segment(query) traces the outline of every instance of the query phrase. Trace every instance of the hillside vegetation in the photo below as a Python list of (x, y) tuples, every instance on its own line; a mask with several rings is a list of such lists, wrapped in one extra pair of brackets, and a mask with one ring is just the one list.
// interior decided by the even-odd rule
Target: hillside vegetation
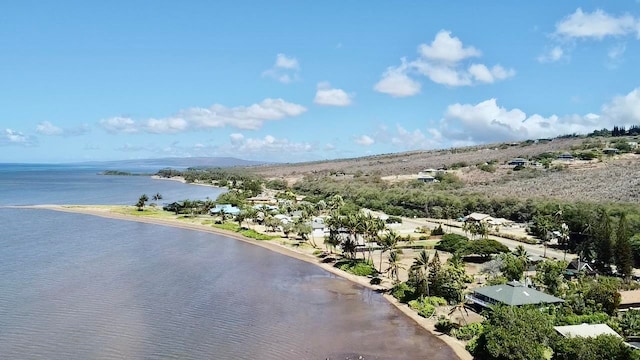
[[(631, 203), (640, 201), (640, 156), (637, 150), (627, 148), (627, 142), (638, 142), (637, 136), (620, 138), (606, 137), (579, 137), (559, 138), (551, 140), (496, 144), (443, 150), (419, 151), (328, 161), (254, 167), (252, 171), (266, 177), (284, 179), (291, 185), (307, 177), (318, 179), (323, 177), (346, 180), (356, 177), (376, 177), (391, 183), (415, 181), (419, 172), (425, 169), (447, 169), (447, 173), (459, 179), (459, 186), (447, 189), (454, 194), (470, 194), (527, 199), (551, 198), (564, 201), (613, 202)], [(508, 160), (521, 157), (534, 164), (520, 169), (507, 165)], [(622, 151), (611, 155), (603, 153), (605, 149), (613, 146), (621, 147)], [(557, 156), (567, 152), (574, 156), (574, 160), (567, 161), (557, 160)]]

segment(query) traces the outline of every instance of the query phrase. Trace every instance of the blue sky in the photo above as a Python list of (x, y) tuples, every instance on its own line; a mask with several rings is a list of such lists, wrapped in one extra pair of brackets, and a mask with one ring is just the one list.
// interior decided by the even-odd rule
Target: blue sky
[(535, 2), (473, 1), (373, 1), (217, 1), (96, 1), (4, 1), (0, 14), (0, 162), (60, 162), (201, 156), (230, 156), (256, 160), (294, 162), (547, 137), (620, 125), (640, 124), (640, 1), (539, 1)]

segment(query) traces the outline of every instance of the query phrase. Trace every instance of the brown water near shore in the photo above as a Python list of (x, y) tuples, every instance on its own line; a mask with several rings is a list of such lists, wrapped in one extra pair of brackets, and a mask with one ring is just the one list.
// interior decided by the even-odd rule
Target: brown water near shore
[[(218, 235), (163, 226), (155, 226), (80, 215), (67, 215), (55, 212), (11, 209), (14, 221), (7, 224), (0, 263), (4, 274), (0, 299), (0, 321), (3, 332), (0, 342), (4, 354), (17, 359), (39, 357), (54, 359), (97, 358), (101, 359), (134, 358), (301, 359), (455, 359), (456, 355), (445, 343), (405, 316), (375, 291), (345, 280), (307, 263)], [(38, 225), (25, 236), (24, 229), (37, 217)], [(10, 241), (18, 235), (22, 236), (20, 242)]]

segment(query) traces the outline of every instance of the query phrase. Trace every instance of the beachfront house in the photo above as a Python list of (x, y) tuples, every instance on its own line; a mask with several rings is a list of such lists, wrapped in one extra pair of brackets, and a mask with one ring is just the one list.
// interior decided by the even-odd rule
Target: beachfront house
[(506, 284), (482, 287), (474, 289), (473, 293), (466, 295), (467, 302), (478, 305), (483, 308), (490, 308), (494, 305), (501, 304), (512, 306), (534, 305), (541, 306), (547, 304), (556, 304), (565, 302), (564, 300), (537, 290), (532, 288), (526, 287), (521, 283), (517, 281), (512, 281)]
[(237, 207), (234, 206), (230, 204), (217, 204), (211, 209), (210, 210), (210, 214), (213, 215), (223, 214), (232, 215), (234, 216), (240, 213), (241, 210)]

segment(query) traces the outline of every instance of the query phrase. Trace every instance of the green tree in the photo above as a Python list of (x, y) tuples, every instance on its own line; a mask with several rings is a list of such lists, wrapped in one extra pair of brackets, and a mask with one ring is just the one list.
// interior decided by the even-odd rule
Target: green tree
[(395, 278), (395, 282), (399, 282), (399, 271), (404, 268), (401, 263), (399, 254), (397, 250), (395, 250), (390, 252), (388, 259), (388, 271), (390, 276)]
[(526, 263), (520, 258), (513, 254), (509, 253), (504, 253), (499, 256), (502, 263), (500, 271), (504, 274), (502, 275), (510, 281), (513, 280), (520, 281), (525, 269)]
[(549, 293), (556, 296), (561, 294), (563, 285), (565, 283), (564, 276), (564, 272), (567, 266), (567, 262), (547, 259), (540, 263), (536, 267), (536, 275), (534, 279), (535, 282), (544, 286)]
[(482, 332), (474, 346), (469, 349), (476, 358), (490, 360), (523, 360), (546, 359), (551, 350), (551, 345), (556, 337), (551, 316), (534, 307), (523, 307), (495, 306), (489, 314)]
[(147, 195), (146, 194), (142, 194), (144, 195), (141, 195), (136, 204), (137, 210), (139, 211), (143, 211), (144, 207), (149, 199)]
[(623, 275), (626, 280), (629, 280), (633, 269), (633, 258), (630, 240), (631, 236), (631, 232), (625, 215), (623, 212), (619, 219), (616, 233), (615, 254), (615, 260), (617, 271), (618, 273)]
[(163, 199), (163, 197), (160, 193), (156, 193), (156, 194), (152, 196), (152, 200), (156, 202)]
[(596, 255), (595, 253), (596, 266), (599, 271), (603, 272), (607, 272), (613, 256), (613, 244), (611, 240), (612, 231), (611, 220), (605, 208), (601, 207), (597, 212), (594, 220), (594, 224), (592, 232), (592, 237), (595, 247)]
[(600, 360), (604, 359), (611, 360), (633, 360), (639, 358), (632, 348), (625, 344), (622, 338), (612, 335), (599, 335), (601, 336), (587, 338), (583, 337), (578, 337), (564, 338), (558, 341), (554, 348), (554, 354), (551, 360)]
[(429, 287), (429, 267), (430, 261), (429, 256), (426, 250), (422, 250), (415, 259), (410, 269), (417, 274), (417, 278), (416, 291), (423, 295), (423, 293), (428, 297), (430, 296)]
[(382, 262), (384, 253), (393, 249), (396, 247), (399, 240), (399, 235), (393, 230), (388, 230), (386, 234), (380, 238), (380, 243), (378, 244), (381, 248), (380, 253), (380, 260), (379, 265), (380, 263), (379, 269), (381, 273), (383, 272), (382, 267)]

